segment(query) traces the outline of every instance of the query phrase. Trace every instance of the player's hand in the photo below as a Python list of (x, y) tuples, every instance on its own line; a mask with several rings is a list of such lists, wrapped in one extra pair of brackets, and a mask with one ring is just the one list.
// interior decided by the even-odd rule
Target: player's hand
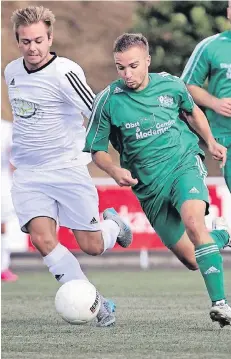
[(216, 99), (214, 103), (213, 109), (216, 113), (226, 117), (231, 117), (231, 98), (224, 98), (220, 99)]
[(129, 170), (117, 167), (114, 171), (113, 175), (112, 175), (114, 179), (120, 187), (129, 186), (133, 186), (137, 184), (138, 182), (138, 180), (133, 178), (130, 171)]
[(214, 140), (214, 141), (208, 144), (208, 149), (212, 156), (215, 160), (221, 161), (220, 168), (223, 168), (225, 165), (227, 157), (227, 148), (223, 146)]

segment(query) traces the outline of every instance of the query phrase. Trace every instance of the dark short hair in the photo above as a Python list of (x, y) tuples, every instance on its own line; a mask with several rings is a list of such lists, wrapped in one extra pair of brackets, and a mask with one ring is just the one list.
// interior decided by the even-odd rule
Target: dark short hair
[(124, 33), (115, 40), (113, 50), (114, 53), (119, 52), (123, 52), (127, 50), (132, 47), (137, 46), (144, 48), (149, 54), (149, 46), (148, 41), (145, 36), (144, 36), (140, 33)]

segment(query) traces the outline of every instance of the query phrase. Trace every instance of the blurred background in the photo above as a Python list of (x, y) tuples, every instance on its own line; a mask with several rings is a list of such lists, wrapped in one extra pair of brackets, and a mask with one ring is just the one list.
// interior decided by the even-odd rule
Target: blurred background
[[(80, 1), (5, 1), (1, 3), (2, 29), (1, 37), (2, 43), (2, 103), (1, 112), (2, 118), (8, 121), (12, 121), (11, 109), (8, 102), (7, 91), (3, 77), (3, 70), (9, 62), (20, 56), (10, 20), (11, 14), (15, 9), (32, 5), (42, 5), (52, 10), (56, 16), (53, 49), (59, 56), (67, 57), (80, 64), (84, 70), (88, 82), (96, 94), (117, 77), (112, 54), (113, 41), (124, 32), (142, 32), (149, 40), (152, 59), (150, 71), (158, 72), (165, 71), (175, 75), (180, 76), (189, 57), (198, 42), (207, 37), (230, 28), (230, 25), (226, 18), (227, 1)], [(130, 190), (118, 188), (106, 175), (91, 163), (89, 168), (97, 186), (100, 198), (100, 213), (106, 206), (113, 206), (131, 223), (134, 234), (134, 244), (130, 250), (138, 251), (145, 259), (147, 250), (164, 250), (163, 246), (146, 219), (137, 201)], [(211, 226), (212, 219), (219, 214), (230, 218), (231, 204), (230, 195), (225, 185), (217, 164), (207, 153), (206, 160), (209, 175), (208, 182), (211, 200), (211, 207), (210, 214), (207, 218), (208, 226)], [(10, 246), (13, 251), (25, 253), (34, 251), (28, 238), (19, 231), (16, 218), (8, 227), (8, 233)], [(59, 238), (72, 250), (78, 250), (70, 232), (62, 227), (59, 231)], [(111, 151), (114, 161), (118, 162), (118, 156), (112, 148)], [(205, 149), (202, 141), (201, 146)]]
[[(49, 273), (40, 256), (31, 245), (29, 237), (20, 231), (17, 219), (14, 214), (6, 224), (6, 232), (2, 237), (2, 264), (9, 266), (12, 251), (11, 276), (6, 275), (3, 284), (3, 269), (2, 265), (1, 347), (2, 359), (40, 359), (44, 358), (69, 359), (139, 359), (143, 358), (206, 359), (230, 358), (230, 329), (221, 330), (208, 317), (209, 302), (200, 273), (189, 271), (165, 248), (147, 220), (139, 204), (130, 189), (119, 187), (91, 163), (89, 168), (98, 190), (101, 216), (105, 207), (113, 207), (130, 223), (134, 237), (133, 244), (127, 249), (115, 248), (101, 256), (92, 257), (81, 253), (70, 230), (59, 228), (57, 233), (59, 240), (77, 256), (83, 270), (101, 293), (114, 300), (117, 306), (117, 326), (104, 331), (91, 324), (84, 326), (71, 326), (63, 321), (54, 310), (54, 298), (60, 284)], [(5, 155), (6, 166), (2, 172), (2, 194), (7, 186), (3, 187), (4, 177), (10, 186), (10, 178), (8, 165), (10, 148), (9, 127), (12, 117), (2, 72), (9, 62), (20, 56), (12, 29), (10, 18), (15, 9), (33, 5), (42, 5), (52, 10), (56, 16), (53, 50), (60, 56), (67, 57), (80, 64), (92, 89), (97, 93), (117, 77), (112, 54), (113, 41), (124, 32), (142, 32), (149, 40), (152, 59), (150, 71), (158, 72), (165, 71), (180, 76), (187, 60), (198, 42), (206, 37), (227, 30), (230, 25), (226, 19), (227, 1), (17, 1), (1, 1), (2, 81), (1, 114), (7, 125), (1, 126), (2, 151)], [(205, 218), (209, 229), (215, 216), (223, 216), (231, 222), (231, 197), (216, 163), (207, 154), (206, 161), (209, 173), (207, 180), (210, 197), (210, 214)], [(229, 301), (231, 290), (231, 251), (224, 249), (225, 284)], [(118, 163), (118, 155), (111, 149), (112, 158)]]

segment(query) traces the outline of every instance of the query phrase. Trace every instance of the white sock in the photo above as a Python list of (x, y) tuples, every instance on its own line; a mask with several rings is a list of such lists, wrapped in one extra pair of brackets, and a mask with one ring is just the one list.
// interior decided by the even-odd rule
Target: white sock
[(1, 237), (1, 272), (5, 271), (9, 268), (10, 262), (10, 251), (8, 247), (8, 244), (6, 243), (4, 234), (2, 234)]
[(115, 244), (120, 231), (120, 229), (116, 222), (110, 219), (109, 219), (101, 222), (101, 227), (102, 235), (104, 243), (104, 251), (105, 251), (114, 247)]
[(48, 266), (49, 270), (60, 283), (65, 283), (71, 280), (76, 279), (81, 279), (88, 280), (83, 272), (77, 259), (66, 247), (58, 243), (56, 247), (47, 255), (43, 259), (44, 263)]

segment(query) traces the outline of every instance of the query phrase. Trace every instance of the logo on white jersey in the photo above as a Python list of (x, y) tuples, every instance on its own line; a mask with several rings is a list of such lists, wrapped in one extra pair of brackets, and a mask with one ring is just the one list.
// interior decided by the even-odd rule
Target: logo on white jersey
[(15, 115), (24, 119), (28, 119), (34, 117), (37, 112), (39, 105), (35, 103), (21, 99), (13, 99), (11, 103), (13, 109), (14, 115)]
[(10, 83), (10, 86), (15, 86), (15, 79), (13, 78)]
[(200, 193), (198, 189), (196, 187), (192, 187), (190, 191), (188, 192), (191, 193), (196, 194)]
[(119, 93), (124, 92), (121, 88), (117, 87), (116, 87), (113, 93), (114, 94), (115, 94)]
[(158, 97), (158, 99), (160, 103), (161, 106), (164, 107), (172, 107), (174, 103), (174, 101), (173, 97), (166, 95), (162, 95)]
[(208, 270), (203, 273), (206, 275), (214, 273), (220, 273), (220, 270), (219, 270), (213, 266), (211, 266)]

